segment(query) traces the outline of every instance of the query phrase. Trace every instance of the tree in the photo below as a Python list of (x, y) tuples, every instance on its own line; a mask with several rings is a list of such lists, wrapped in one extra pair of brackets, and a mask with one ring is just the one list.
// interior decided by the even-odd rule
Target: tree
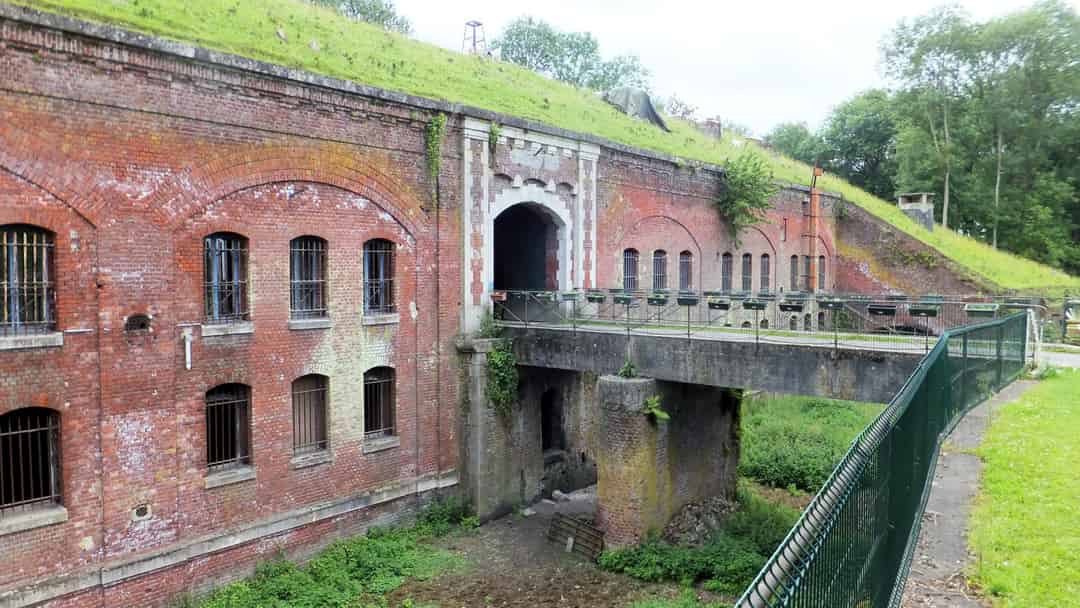
[(592, 34), (585, 32), (560, 32), (545, 22), (531, 17), (519, 17), (509, 23), (498, 38), (493, 41), (493, 47), (499, 50), (503, 60), (517, 64), (549, 77), (580, 87), (603, 91), (622, 86), (646, 88), (649, 74), (636, 56), (630, 55), (617, 56), (606, 61), (600, 55), (598, 42)]
[(379, 26), (386, 30), (406, 34), (410, 34), (412, 30), (411, 22), (406, 18), (398, 14), (393, 0), (312, 0), (316, 4), (333, 8), (343, 15), (352, 19), (363, 21)]
[(828, 169), (856, 185), (886, 200), (892, 199), (896, 191), (893, 177), (895, 173), (895, 144), (897, 129), (892, 98), (885, 90), (870, 90), (859, 94), (836, 107), (829, 116), (822, 133), (822, 144), (829, 156), (826, 163)]
[(766, 211), (771, 208), (770, 197), (778, 190), (769, 164), (757, 151), (747, 149), (724, 165), (724, 175), (723, 188), (719, 197), (715, 200), (715, 204), (722, 218), (728, 222), (732, 237), (738, 246), (740, 234), (745, 229), (763, 221)]
[(764, 138), (765, 143), (775, 150), (795, 159), (808, 164), (813, 164), (817, 163), (827, 156), (824, 143), (820, 136), (810, 130), (805, 122), (788, 122), (777, 125)]

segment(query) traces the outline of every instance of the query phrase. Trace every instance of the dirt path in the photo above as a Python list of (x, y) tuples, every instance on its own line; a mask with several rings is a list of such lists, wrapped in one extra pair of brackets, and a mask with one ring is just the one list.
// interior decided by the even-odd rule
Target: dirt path
[(985, 605), (968, 586), (966, 574), (972, 558), (968, 551), (967, 526), (972, 505), (978, 490), (982, 461), (970, 452), (980, 445), (993, 413), (1003, 405), (1016, 399), (1037, 383), (1030, 381), (1018, 381), (1005, 388), (1002, 392), (970, 411), (960, 422), (946, 441), (940, 453), (929, 498), (902, 603), (903, 608), (979, 608)]
[(674, 596), (678, 590), (674, 586), (648, 584), (620, 575), (609, 573), (547, 541), (545, 535), (556, 509), (571, 515), (591, 517), (595, 510), (595, 500), (582, 499), (576, 492), (572, 502), (548, 503), (542, 502), (531, 507), (536, 513), (527, 517), (510, 515), (489, 523), (474, 532), (445, 539), (439, 545), (464, 557), (468, 566), (462, 571), (449, 573), (428, 581), (411, 581), (390, 595), (390, 606), (398, 606), (409, 597), (416, 606), (436, 605), (442, 608), (624, 608), (642, 597)]

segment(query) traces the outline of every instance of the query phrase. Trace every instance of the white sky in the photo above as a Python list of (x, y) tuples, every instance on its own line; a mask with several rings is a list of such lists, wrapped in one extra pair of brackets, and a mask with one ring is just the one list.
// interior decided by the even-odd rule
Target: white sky
[[(509, 20), (524, 13), (544, 20), (565, 31), (590, 31), (598, 38), (603, 56), (636, 53), (652, 73), (653, 88), (661, 95), (675, 94), (699, 108), (699, 116), (716, 115), (748, 125), (760, 136), (781, 121), (804, 121), (814, 127), (820, 124), (832, 107), (861, 90), (884, 84), (879, 68), (879, 44), (900, 18), (919, 16), (941, 4), (943, 0), (881, 0), (740, 1), (552, 0), (517, 2), (510, 0), (396, 0), (399, 12), (412, 21), (416, 38), (460, 51), (465, 20), (482, 20), (489, 40), (495, 38)], [(964, 0), (961, 4), (979, 21), (1031, 5), (1031, 0)], [(1080, 0), (1066, 1), (1080, 10)]]

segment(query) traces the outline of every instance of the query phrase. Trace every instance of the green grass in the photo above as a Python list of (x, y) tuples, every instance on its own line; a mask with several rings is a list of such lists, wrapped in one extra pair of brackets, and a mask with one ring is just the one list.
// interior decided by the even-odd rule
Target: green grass
[(1042, 382), (1018, 400), (1003, 407), (993, 419), (983, 444), (978, 451), (985, 463), (981, 491), (971, 520), (970, 543), (976, 555), (975, 578), (997, 607), (1031, 608), (1080, 606), (1080, 521), (1077, 516), (1080, 499), (1080, 371), (1061, 372)]
[[(720, 165), (751, 143), (706, 137), (686, 122), (670, 120), (671, 134), (619, 113), (592, 92), (555, 82), (516, 66), (466, 56), (340, 17), (332, 11), (291, 0), (186, 0), (12, 0), (16, 3), (123, 27), (200, 46), (418, 96), (454, 102), (531, 119), (573, 131), (590, 133), (624, 144)], [(944, 230), (926, 231), (895, 207), (837, 178), (826, 176), (819, 183), (936, 249), (982, 283), (1010, 290), (1031, 290), (1053, 293), (1080, 288), (1080, 278), (994, 249), (975, 240)], [(804, 184), (810, 179), (811, 168), (791, 159), (765, 151), (777, 179)]]
[[(687, 585), (700, 582), (711, 592), (732, 596), (739, 594), (747, 587), (775, 549), (793, 526), (799, 515), (795, 509), (779, 504), (775, 504), (756, 494), (749, 486), (741, 484), (738, 493), (739, 507), (702, 547), (695, 548), (671, 545), (656, 538), (651, 538), (637, 547), (605, 551), (599, 561), (601, 568), (651, 582), (672, 581)], [(688, 604), (679, 603), (673, 605), (681, 607)]]
[(417, 525), (408, 528), (372, 529), (367, 535), (333, 543), (304, 566), (282, 559), (266, 562), (259, 567), (253, 577), (220, 588), (198, 601), (186, 597), (181, 605), (206, 608), (385, 608), (386, 595), (398, 588), (408, 579), (425, 580), (462, 565), (463, 559), (447, 551), (435, 549), (426, 541), (449, 533), (458, 526), (471, 527), (474, 518), (466, 517), (464, 508), (457, 500), (434, 504), (421, 513)]
[(831, 400), (808, 397), (777, 395), (744, 400), (741, 419), (742, 431), (742, 451), (739, 467), (740, 474), (770, 486), (782, 488), (794, 488), (805, 492), (816, 493), (856, 437), (882, 410), (883, 405)]
[(672, 598), (651, 598), (638, 601), (632, 604), (629, 608), (728, 608), (728, 604), (716, 603), (708, 603), (698, 600), (696, 595), (691, 589), (684, 589), (679, 596)]

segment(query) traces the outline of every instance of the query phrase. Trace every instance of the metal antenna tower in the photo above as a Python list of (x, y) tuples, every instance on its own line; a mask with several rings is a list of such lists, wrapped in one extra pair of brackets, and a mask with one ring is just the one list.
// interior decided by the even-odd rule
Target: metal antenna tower
[(470, 20), (465, 23), (464, 33), (462, 47), (462, 52), (480, 55), (487, 55), (486, 39), (482, 22), (475, 20)]

